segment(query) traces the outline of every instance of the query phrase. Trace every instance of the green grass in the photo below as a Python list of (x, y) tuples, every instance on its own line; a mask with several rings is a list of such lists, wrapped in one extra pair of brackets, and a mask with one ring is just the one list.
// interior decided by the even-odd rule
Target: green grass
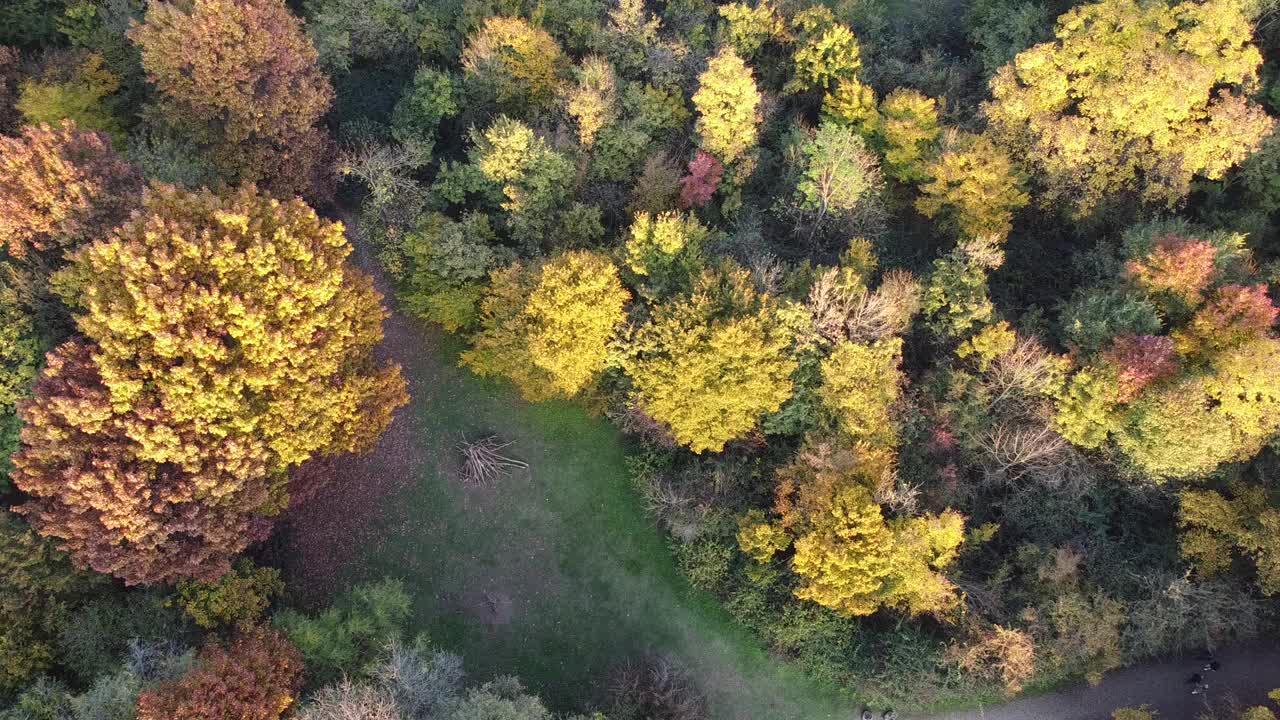
[[(389, 576), (402, 578), (415, 600), (415, 630), (424, 631), (439, 645), (462, 654), (473, 679), (515, 673), (558, 710), (570, 710), (599, 695), (611, 666), (641, 652), (673, 653), (685, 661), (709, 693), (716, 718), (852, 718), (854, 703), (828, 687), (819, 687), (791, 667), (772, 658), (707, 595), (692, 590), (677, 571), (661, 533), (650, 522), (630, 484), (619, 437), (609, 424), (567, 403), (527, 404), (508, 386), (481, 380), (456, 366), (457, 345), (447, 341), (404, 363), (406, 373), (415, 383), (410, 411), (423, 466), (414, 484), (390, 500), (381, 544), (366, 549), (345, 582)], [(484, 432), (515, 441), (508, 451), (529, 463), (532, 470), (485, 490), (466, 489), (451, 479), (452, 449), (463, 434), (474, 438)], [(512, 597), (514, 613), (509, 624), (491, 625), (470, 610), (482, 590)], [(425, 332), (424, 342), (440, 342), (436, 334)]]

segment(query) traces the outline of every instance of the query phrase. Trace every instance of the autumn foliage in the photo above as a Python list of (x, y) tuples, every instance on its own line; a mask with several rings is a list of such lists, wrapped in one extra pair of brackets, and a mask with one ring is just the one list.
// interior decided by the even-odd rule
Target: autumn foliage
[(316, 50), (283, 0), (195, 0), (189, 3), (149, 2), (145, 22), (129, 32), (142, 51), (142, 63), (148, 78), (164, 96), (155, 111), (159, 118), (208, 150), (210, 158), (229, 181), (255, 181), (280, 196), (310, 191), (328, 142), (316, 123), (327, 110), (334, 93), (318, 67)]
[(158, 186), (146, 197), (144, 210), (109, 237), (85, 248), (55, 282), (83, 310), (76, 320), (83, 337), (57, 348), (37, 384), (34, 401), (24, 409), (24, 448), (14, 459), (16, 484), (31, 497), (21, 509), (42, 534), (59, 538), (79, 564), (138, 583), (221, 576), (233, 556), (262, 532), (264, 520), (286, 506), (286, 470), (312, 456), (367, 450), (389, 422), (391, 411), (406, 400), (397, 366), (375, 367), (369, 353), (381, 338), (379, 297), (368, 279), (345, 265), (348, 248), (340, 224), (324, 222), (300, 201), (281, 203), (258, 195), (253, 186), (219, 195)]
[(789, 376), (797, 364), (785, 353), (793, 338), (776, 316), (776, 302), (752, 289), (747, 273), (734, 267), (706, 271), (696, 281), (691, 295), (658, 308), (654, 320), (640, 331), (628, 370), (635, 384), (635, 399), (639, 406), (656, 420), (669, 426), (674, 437), (695, 452), (721, 451), (726, 443), (751, 431), (766, 413), (775, 412), (794, 390)]
[(138, 699), (137, 720), (274, 720), (281, 717), (297, 701), (301, 686), (303, 664), (300, 652), (277, 630), (258, 629), (243, 635), (224, 646), (215, 642), (206, 646), (200, 654), (197, 667), (182, 678), (146, 691)]
[(138, 201), (142, 181), (136, 171), (113, 151), (110, 139), (98, 132), (80, 130), (69, 121), (55, 128), (45, 124), (25, 126), (21, 135), (14, 137), (0, 136), (0, 242), (14, 258), (23, 258), (31, 252), (52, 253), (74, 249), (80, 245), (104, 237), (108, 231), (125, 218)]
[(1076, 6), (1057, 20), (1057, 41), (1038, 44), (1020, 53), (990, 81), (992, 99), (985, 108), (994, 128), (1036, 168), (1046, 183), (1046, 200), (1063, 202), (1079, 214), (1091, 213), (1098, 205), (1126, 192), (1150, 203), (1172, 206), (1188, 194), (1193, 177), (1216, 179), (1255, 150), (1274, 124), (1262, 108), (1245, 98), (1255, 86), (1262, 55), (1252, 43), (1250, 23), (1241, 4), (1232, 0), (1176, 3), (1144, 3), (1133, 0), (1104, 0)]

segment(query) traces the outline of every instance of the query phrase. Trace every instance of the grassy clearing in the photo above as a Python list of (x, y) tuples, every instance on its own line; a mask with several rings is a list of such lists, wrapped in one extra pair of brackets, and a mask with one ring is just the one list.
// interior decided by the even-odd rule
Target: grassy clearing
[[(364, 545), (343, 573), (343, 584), (386, 576), (401, 577), (416, 600), (416, 624), (439, 644), (463, 654), (475, 678), (514, 672), (558, 709), (567, 710), (597, 695), (613, 664), (640, 652), (671, 652), (685, 660), (710, 693), (716, 718), (852, 718), (854, 703), (771, 658), (708, 597), (691, 589), (677, 572), (661, 534), (648, 521), (627, 477), (622, 444), (609, 424), (565, 403), (526, 404), (509, 387), (479, 379), (455, 365), (457, 345), (414, 325), (423, 355), (401, 358), (414, 396), (407, 418), (420, 453), (415, 481), (388, 497), (375, 543)], [(530, 463), (531, 470), (488, 489), (466, 489), (454, 480), (454, 445), (463, 437), (490, 433), (515, 441), (509, 452)], [(369, 468), (374, 472), (403, 472), (389, 466)], [(367, 462), (382, 462), (376, 453)]]

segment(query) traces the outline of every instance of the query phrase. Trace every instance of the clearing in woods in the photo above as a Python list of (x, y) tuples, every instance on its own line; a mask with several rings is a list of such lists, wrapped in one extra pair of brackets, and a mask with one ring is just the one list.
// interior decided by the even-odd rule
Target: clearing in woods
[[(441, 646), (461, 653), (473, 678), (514, 673), (558, 710), (568, 710), (597, 694), (614, 664), (644, 652), (673, 653), (687, 664), (710, 694), (716, 718), (855, 718), (851, 701), (804, 678), (799, 671), (769, 656), (708, 597), (691, 589), (676, 569), (660, 531), (651, 524), (629, 482), (619, 437), (608, 422), (567, 403), (526, 404), (510, 386), (480, 379), (455, 364), (460, 345), (442, 333), (395, 312), (386, 322), (382, 352), (402, 365), (412, 398), (373, 453), (339, 461), (336, 486), (291, 512), (281, 534), (287, 577), (296, 601), (313, 604), (354, 583), (390, 576), (402, 579), (415, 600), (415, 627)], [(458, 481), (458, 442), (491, 434), (513, 443), (503, 451), (531, 466), (487, 488), (467, 487)], [(374, 262), (358, 251), (355, 261), (374, 276), (390, 306), (390, 289)]]

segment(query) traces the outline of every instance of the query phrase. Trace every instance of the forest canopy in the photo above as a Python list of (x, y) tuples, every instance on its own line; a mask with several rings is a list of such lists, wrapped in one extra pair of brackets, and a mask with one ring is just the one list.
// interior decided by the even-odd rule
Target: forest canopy
[[(429, 602), (393, 580), (347, 588), (336, 580), (388, 571), (390, 514), (340, 543), (380, 559), (358, 572), (324, 574), (287, 555), (307, 503), (339, 488), (364, 513), (386, 501), (368, 475), (383, 451), (414, 458), (408, 485), (447, 476), (465, 492), (504, 497), (504, 482), (540, 482), (511, 439), (488, 434), (446, 387), (414, 397), (383, 343), (383, 322), (397, 312), (397, 357), (433, 357), (484, 378), (486, 393), (537, 413), (586, 412), (619, 431), (598, 447), (629, 472), (602, 504), (554, 497), (572, 512), (641, 520), (680, 582), (712, 596), (754, 646), (867, 704), (931, 710), (1085, 680), (1152, 658), (1276, 636), (1280, 614), (1280, 243), (1280, 5), (1274, 0), (871, 0), (858, 2), (647, 0), (18, 0), (0, 8), (0, 720), (176, 718), (542, 718), (587, 708), (613, 720), (706, 718), (709, 702), (675, 657), (648, 657), (561, 670), (609, 691), (551, 708), (512, 677), (464, 678), (446, 639), (421, 637), (413, 626)], [(408, 414), (461, 436), (436, 458), (410, 430), (380, 437)], [(432, 489), (415, 494), (422, 525), (459, 512)], [(394, 549), (417, 570), (417, 553), (483, 564), (469, 547)], [(623, 536), (572, 542), (574, 553), (603, 555), (641, 541)], [(331, 584), (332, 603), (300, 596), (316, 584)], [(488, 614), (511, 611), (497, 595), (483, 594)]]

